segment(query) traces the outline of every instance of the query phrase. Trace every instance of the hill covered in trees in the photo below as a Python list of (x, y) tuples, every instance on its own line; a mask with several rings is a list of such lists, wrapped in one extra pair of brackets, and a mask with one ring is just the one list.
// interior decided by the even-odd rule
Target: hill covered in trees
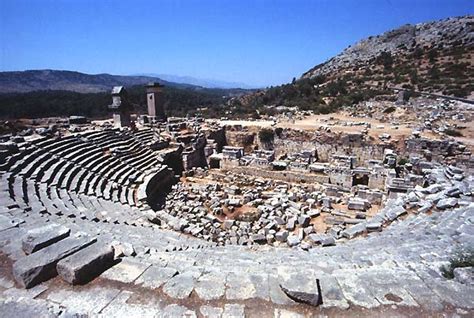
[[(92, 118), (98, 118), (111, 117), (107, 107), (111, 102), (110, 92), (90, 93), (82, 93), (67, 91), (58, 91), (39, 91), (23, 93), (0, 94), (0, 117), (5, 119), (49, 117), (56, 116), (82, 115)], [(240, 95), (247, 91), (236, 89), (202, 89), (198, 90), (165, 86), (164, 91), (166, 102), (165, 106), (168, 116), (183, 116), (199, 112), (210, 117), (222, 116), (227, 102), (231, 97)], [(127, 87), (130, 102), (134, 104), (136, 113), (146, 113), (146, 95), (144, 85)]]
[(54, 90), (69, 91), (81, 93), (94, 93), (110, 91), (113, 86), (128, 86), (143, 85), (150, 82), (157, 82), (164, 85), (172, 87), (194, 89), (198, 90), (203, 88), (195, 85), (170, 82), (154, 76), (126, 76), (106, 74), (87, 74), (73, 71), (57, 70), (30, 70), (26, 71), (0, 72), (0, 93), (21, 93), (37, 91)]

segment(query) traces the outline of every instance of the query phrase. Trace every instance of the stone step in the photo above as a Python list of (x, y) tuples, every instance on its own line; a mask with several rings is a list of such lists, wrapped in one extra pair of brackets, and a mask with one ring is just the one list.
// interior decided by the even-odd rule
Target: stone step
[(38, 181), (42, 181), (41, 180), (48, 170), (59, 160), (57, 157), (53, 156), (51, 158), (45, 161), (43, 161), (36, 171), (31, 175), (31, 179)]
[(16, 261), (13, 265), (13, 274), (15, 279), (22, 287), (29, 288), (56, 276), (57, 274), (56, 266), (59, 261), (64, 258), (75, 253), (80, 250), (95, 242), (97, 239), (87, 236), (78, 237), (74, 236), (62, 240), (37, 252), (24, 257)]
[(86, 283), (90, 281), (112, 266), (114, 262), (114, 250), (112, 246), (100, 243), (96, 243), (91, 245), (76, 253), (59, 261), (57, 265), (57, 271), (60, 277), (67, 282), (73, 285)]
[(58, 224), (53, 223), (45, 226), (28, 231), (26, 235), (22, 238), (22, 249), (27, 255), (36, 252), (61, 240), (69, 236), (71, 230), (67, 228)]
[(0, 215), (0, 232), (16, 227), (22, 222), (21, 220), (17, 219), (10, 218), (4, 215)]
[(52, 157), (52, 155), (48, 153), (46, 153), (36, 158), (26, 167), (22, 170), (19, 174), (26, 178), (32, 176), (35, 172), (41, 165), (42, 163), (46, 161)]

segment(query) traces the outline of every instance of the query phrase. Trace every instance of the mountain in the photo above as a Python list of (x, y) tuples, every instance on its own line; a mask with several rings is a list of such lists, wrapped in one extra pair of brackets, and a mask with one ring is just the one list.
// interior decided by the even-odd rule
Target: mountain
[(211, 79), (207, 79), (197, 78), (189, 76), (184, 76), (165, 74), (158, 74), (148, 73), (146, 74), (139, 74), (137, 75), (150, 76), (157, 77), (170, 82), (185, 84), (189, 84), (203, 87), (208, 88), (217, 88), (230, 89), (235, 88), (250, 89), (254, 89), (258, 87), (252, 86), (244, 83), (238, 82), (231, 82)]
[(466, 98), (472, 98), (474, 89), (474, 16), (471, 15), (412, 25), (405, 25), (377, 36), (373, 36), (362, 40), (347, 48), (336, 56), (321, 64), (317, 65), (306, 72), (297, 80), (291, 83), (267, 89), (241, 98), (238, 103), (253, 107), (272, 104), (293, 106), (297, 105), (304, 109), (311, 109), (317, 111), (332, 111), (339, 106), (357, 103), (381, 95), (393, 95), (393, 88), (403, 88), (426, 92)]
[(144, 76), (124, 76), (105, 74), (98, 74), (94, 75), (71, 71), (53, 70), (28, 70), (26, 71), (0, 72), (0, 93), (21, 93), (45, 90), (54, 90), (71, 91), (81, 93), (94, 93), (110, 91), (112, 87), (121, 85), (128, 86), (143, 85), (150, 82), (158, 82), (167, 86), (179, 88), (185, 88), (200, 89), (201, 87), (193, 85), (170, 82), (156, 77)]
[(122, 85), (126, 86), (130, 102), (134, 105), (136, 113), (145, 113), (147, 100), (144, 84), (151, 82), (158, 82), (165, 85), (163, 92), (166, 103), (165, 107), (168, 115), (173, 116), (182, 116), (197, 113), (211, 117), (219, 117), (225, 114), (225, 107), (228, 100), (247, 94), (252, 91), (238, 88), (229, 89), (209, 88), (187, 84), (169, 82), (156, 77), (148, 76), (120, 76), (105, 74), (90, 75), (72, 71), (38, 70), (34, 71), (14, 72), (0, 72), (0, 118), (31, 118), (76, 115), (81, 115), (93, 118), (105, 118), (110, 115), (107, 108), (111, 101), (110, 92), (113, 86)]
[[(383, 81), (388, 85), (411, 84), (415, 87), (420, 85), (424, 89), (439, 92), (441, 86), (437, 87), (437, 77), (443, 77), (449, 79), (469, 79), (467, 75), (472, 75), (473, 70), (474, 26), (474, 16), (457, 17), (438, 21), (413, 25), (405, 25), (397, 29), (389, 31), (381, 35), (370, 37), (360, 41), (346, 49), (341, 53), (328, 61), (315, 67), (303, 74), (302, 78), (313, 78), (319, 76), (326, 76), (330, 78), (337, 78), (344, 74), (361, 79), (367, 82), (363, 77), (369, 68), (374, 72), (384, 73)], [(417, 80), (413, 80), (417, 72)], [(467, 81), (461, 84), (468, 84)]]

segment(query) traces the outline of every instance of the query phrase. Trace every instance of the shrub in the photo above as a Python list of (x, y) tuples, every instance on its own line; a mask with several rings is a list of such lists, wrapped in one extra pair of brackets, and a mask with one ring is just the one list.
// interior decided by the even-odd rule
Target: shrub
[(449, 264), (440, 268), (441, 272), (445, 278), (451, 279), (454, 278), (454, 268), (470, 267), (474, 266), (474, 250), (471, 248), (466, 250), (461, 250), (455, 253), (455, 254), (450, 260)]
[(455, 129), (454, 129), (449, 128), (444, 131), (446, 135), (454, 137), (461, 137), (463, 136), (461, 132)]
[(389, 52), (384, 51), (380, 53), (376, 60), (377, 63), (383, 65), (385, 70), (391, 70), (392, 68), (393, 62), (393, 58), (390, 52)]
[(276, 129), (275, 127), (275, 132), (278, 137), (280, 138), (283, 132), (283, 128), (279, 127), (277, 127)]
[(263, 143), (272, 143), (274, 139), (274, 133), (273, 129), (266, 128), (262, 128), (258, 133), (259, 140)]
[(406, 164), (410, 162), (409, 161), (407, 158), (400, 158), (399, 162), (398, 160), (398, 165), (401, 166)]
[(441, 74), (439, 70), (436, 66), (434, 66), (428, 70), (428, 73), (427, 73), (430, 78), (434, 80), (438, 80), (439, 79)]
[(423, 49), (419, 47), (416, 47), (416, 48), (413, 53), (413, 57), (416, 59), (421, 59), (423, 57), (424, 53)]
[(387, 108), (382, 112), (388, 114), (391, 113), (392, 113), (397, 109), (393, 106), (391, 106)]

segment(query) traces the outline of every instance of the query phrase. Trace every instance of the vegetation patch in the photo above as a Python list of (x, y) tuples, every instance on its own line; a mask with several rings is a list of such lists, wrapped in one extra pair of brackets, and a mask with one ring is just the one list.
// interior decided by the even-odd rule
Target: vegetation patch
[(261, 129), (258, 134), (259, 140), (263, 143), (272, 143), (274, 139), (274, 133), (273, 129), (272, 129), (264, 128), (266, 129)]
[(396, 108), (393, 106), (391, 106), (387, 108), (382, 112), (387, 114), (395, 112)]
[(461, 137), (463, 136), (461, 132), (458, 130), (449, 128), (445, 130), (444, 133), (449, 136), (456, 137)]
[(454, 256), (450, 259), (449, 264), (441, 267), (440, 269), (442, 274), (445, 278), (450, 279), (454, 278), (454, 270), (457, 268), (470, 267), (474, 266), (474, 249), (470, 248), (469, 249), (457, 251)]

